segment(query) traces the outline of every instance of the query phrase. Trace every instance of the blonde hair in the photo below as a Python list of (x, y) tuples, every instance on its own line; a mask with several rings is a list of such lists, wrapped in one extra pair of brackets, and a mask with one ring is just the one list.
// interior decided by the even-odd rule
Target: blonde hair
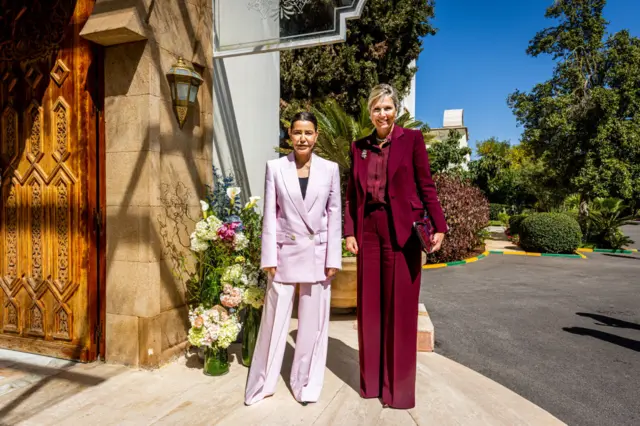
[(379, 84), (372, 89), (369, 95), (368, 102), (368, 110), (371, 114), (372, 106), (377, 103), (381, 99), (385, 97), (389, 97), (392, 101), (397, 111), (399, 108), (400, 104), (397, 92), (391, 85), (387, 84)]

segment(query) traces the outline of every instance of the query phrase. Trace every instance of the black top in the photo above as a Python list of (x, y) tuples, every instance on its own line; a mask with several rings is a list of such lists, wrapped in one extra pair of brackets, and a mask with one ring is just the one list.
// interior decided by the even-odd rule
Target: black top
[(299, 179), (300, 187), (303, 199), (305, 198), (306, 194), (307, 187), (308, 183), (308, 177), (302, 178), (303, 177), (299, 177)]

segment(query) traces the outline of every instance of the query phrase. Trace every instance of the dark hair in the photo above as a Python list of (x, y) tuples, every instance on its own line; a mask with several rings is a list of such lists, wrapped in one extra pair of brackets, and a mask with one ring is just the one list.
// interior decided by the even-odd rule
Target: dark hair
[(295, 114), (291, 120), (290, 129), (293, 129), (294, 125), (297, 121), (308, 121), (313, 123), (314, 127), (314, 128), (317, 132), (318, 127), (318, 123), (317, 119), (313, 113), (311, 112), (303, 111)]

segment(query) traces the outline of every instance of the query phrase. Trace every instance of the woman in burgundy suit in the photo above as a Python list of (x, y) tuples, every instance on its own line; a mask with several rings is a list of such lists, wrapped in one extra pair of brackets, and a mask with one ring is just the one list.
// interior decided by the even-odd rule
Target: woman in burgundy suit
[(352, 163), (346, 197), (344, 228), (347, 249), (357, 255), (358, 275), (358, 327), (360, 370), (360, 393), (363, 398), (380, 398), (383, 405), (401, 409), (409, 409), (415, 407), (415, 391), (418, 311), (421, 271), (421, 246), (412, 228), (413, 222), (422, 219), (426, 207), (435, 229), (432, 241), (434, 251), (440, 249), (447, 226), (431, 175), (427, 151), (421, 131), (406, 129), (394, 124), (399, 103), (396, 91), (386, 83), (373, 88), (369, 98), (368, 107), (375, 130), (370, 136), (354, 142), (351, 147)]

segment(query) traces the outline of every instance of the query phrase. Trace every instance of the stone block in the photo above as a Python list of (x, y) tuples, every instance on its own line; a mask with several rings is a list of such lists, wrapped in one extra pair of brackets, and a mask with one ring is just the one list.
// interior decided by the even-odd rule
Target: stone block
[(160, 314), (160, 297), (159, 290), (160, 284), (157, 279), (158, 274), (156, 271), (159, 267), (159, 262), (138, 262), (112, 261), (108, 259), (106, 309), (107, 313), (143, 317), (152, 317)]
[(157, 97), (145, 95), (138, 95), (134, 96), (116, 96), (106, 98), (105, 105), (106, 153), (120, 152), (160, 151), (159, 133), (160, 135), (161, 101)]
[(156, 215), (158, 207), (120, 206), (108, 206), (107, 211), (107, 222), (112, 226), (107, 226), (108, 258), (114, 261), (145, 262), (158, 262), (162, 256), (162, 248)]
[(137, 366), (139, 362), (138, 353), (139, 340), (138, 337), (138, 317), (132, 316), (106, 313), (106, 318), (105, 342), (106, 350), (106, 361), (110, 363), (115, 363), (133, 366)]
[(140, 151), (136, 152), (122, 152), (106, 153), (106, 166), (107, 206), (160, 206), (160, 182), (158, 178), (160, 170), (160, 153), (153, 151)]

